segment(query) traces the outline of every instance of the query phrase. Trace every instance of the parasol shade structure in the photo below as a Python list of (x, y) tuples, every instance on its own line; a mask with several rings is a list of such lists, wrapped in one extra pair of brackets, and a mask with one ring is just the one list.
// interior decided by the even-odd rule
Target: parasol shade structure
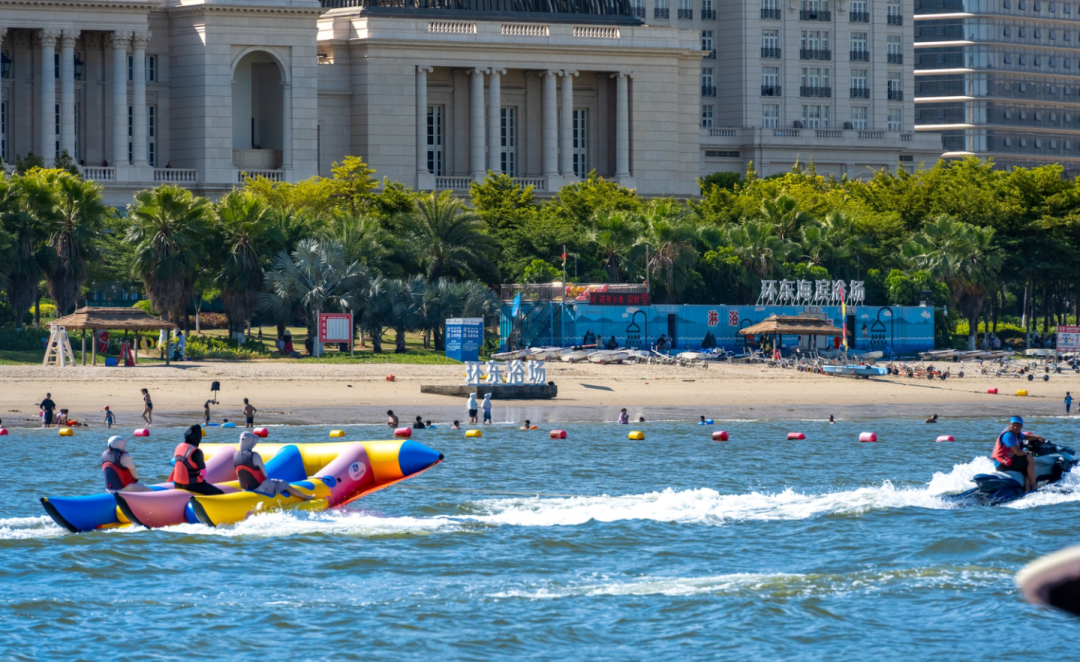
[[(84, 307), (67, 316), (58, 319), (49, 323), (52, 327), (63, 327), (70, 330), (94, 330), (95, 341), (92, 345), (92, 362), (96, 366), (96, 332), (100, 330), (147, 331), (170, 331), (177, 326), (173, 323), (150, 315), (141, 309), (132, 307)], [(82, 350), (83, 364), (86, 366), (85, 337)], [(166, 350), (166, 365), (169, 365), (169, 356)], [(136, 346), (136, 359), (138, 350)]]
[(839, 336), (843, 335), (842, 329), (834, 326), (826, 320), (811, 316), (794, 316), (772, 315), (760, 323), (738, 330), (739, 335), (800, 335)]

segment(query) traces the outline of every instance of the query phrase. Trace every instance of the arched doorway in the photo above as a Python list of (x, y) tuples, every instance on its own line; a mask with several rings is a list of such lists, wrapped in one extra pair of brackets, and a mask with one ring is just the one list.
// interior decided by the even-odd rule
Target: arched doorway
[(284, 71), (276, 58), (264, 51), (251, 51), (240, 58), (234, 66), (232, 84), (233, 162), (236, 167), (252, 169), (276, 169), (281, 167), (284, 141), (284, 121), (283, 84), (285, 80)]

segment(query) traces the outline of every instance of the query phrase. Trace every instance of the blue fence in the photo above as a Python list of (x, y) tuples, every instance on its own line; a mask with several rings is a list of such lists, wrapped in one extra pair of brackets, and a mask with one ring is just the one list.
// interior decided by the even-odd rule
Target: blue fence
[[(699, 349), (708, 332), (712, 334), (718, 347), (734, 350), (744, 347), (743, 337), (736, 334), (739, 330), (761, 322), (771, 315), (820, 314), (839, 327), (844, 323), (839, 306), (804, 307), (798, 306), (656, 305), (641, 307), (600, 306), (578, 303), (556, 304), (550, 304), (530, 321), (532, 328), (526, 335), (528, 346), (567, 346), (581, 344), (586, 333), (591, 331), (601, 344), (613, 336), (619, 346), (645, 349), (654, 345), (661, 335), (674, 340), (676, 349)], [(930, 307), (894, 307), (861, 306), (847, 308), (848, 344), (856, 350), (878, 350), (902, 353), (930, 350), (934, 348), (934, 309)], [(824, 347), (832, 340), (825, 338), (784, 337), (783, 346)], [(514, 325), (511, 304), (505, 304), (502, 311), (501, 336), (505, 341)], [(524, 317), (530, 313), (530, 304), (524, 303), (518, 315)]]

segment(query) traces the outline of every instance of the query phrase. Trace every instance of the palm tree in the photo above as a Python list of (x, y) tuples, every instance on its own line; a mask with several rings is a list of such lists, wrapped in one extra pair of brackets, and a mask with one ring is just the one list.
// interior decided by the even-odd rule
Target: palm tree
[(207, 225), (211, 210), (209, 201), (179, 187), (163, 185), (155, 189), (139, 191), (128, 208), (128, 215), (132, 223), (127, 237), (135, 246), (134, 272), (142, 281), (154, 308), (162, 312), (165, 319), (180, 320), (185, 315), (204, 253)]
[(391, 279), (379, 275), (358, 284), (354, 289), (352, 295), (355, 322), (362, 332), (370, 336), (372, 343), (372, 352), (378, 354), (382, 354), (382, 337), (387, 324), (389, 313), (389, 298), (387, 294)]
[(246, 325), (257, 308), (259, 294), (263, 285), (263, 273), (272, 252), (281, 249), (284, 240), (268, 206), (261, 198), (248, 191), (232, 191), (221, 198), (215, 207), (216, 235), (214, 241), (223, 251), (220, 268), (215, 279), (221, 291), (222, 301), (229, 324), (230, 335), (242, 342)]
[(56, 190), (37, 178), (16, 177), (5, 181), (5, 185), (0, 191), (0, 219), (6, 232), (11, 238), (11, 244), (5, 264), (10, 302), (16, 313), (16, 329), (23, 329), (23, 315), (37, 299), (40, 292), (40, 283), (50, 262), (51, 252), (47, 243), (49, 228), (55, 220), (56, 200)]
[(338, 210), (330, 215), (323, 227), (319, 228), (317, 236), (335, 241), (341, 244), (349, 260), (359, 262), (365, 266), (385, 275), (396, 275), (404, 272), (403, 267), (408, 259), (401, 241), (392, 233), (383, 228), (378, 218), (370, 215)]
[(482, 219), (448, 191), (419, 198), (415, 210), (399, 215), (394, 223), (406, 247), (410, 250), (429, 282), (433, 282), (444, 276), (453, 277), (474, 277), (478, 272), (495, 270), (488, 256), (495, 248), (494, 242), (485, 231)]
[(782, 262), (790, 250), (790, 245), (776, 235), (775, 226), (763, 221), (748, 221), (728, 231), (727, 241), (746, 268), (756, 274), (759, 279), (766, 279), (773, 273), (778, 262)]
[(925, 269), (949, 286), (952, 301), (969, 322), (969, 349), (974, 351), (979, 313), (990, 291), (996, 288), (997, 275), (1003, 264), (1003, 254), (994, 241), (994, 228), (980, 228), (956, 221), (947, 216), (940, 216), (925, 225), (923, 231), (902, 246), (901, 255), (919, 269)]
[(642, 217), (643, 232), (636, 242), (640, 253), (643, 248), (647, 248), (646, 276), (651, 283), (654, 272), (660, 277), (661, 290), (670, 298), (677, 296), (687, 281), (686, 274), (692, 266), (696, 255), (695, 244), (697, 237), (696, 229), (689, 224), (685, 208), (672, 202), (666, 201), (653, 204)]
[(264, 274), (265, 290), (259, 294), (258, 307), (279, 319), (286, 318), (299, 308), (304, 314), (309, 334), (314, 334), (317, 323), (316, 312), (340, 312), (356, 310), (355, 291), (362, 289), (370, 277), (370, 271), (355, 262), (349, 262), (341, 245), (335, 242), (308, 239), (300, 242), (292, 254), (281, 250), (273, 260), (273, 267)]
[(97, 245), (107, 217), (115, 211), (103, 203), (101, 186), (60, 170), (34, 171), (23, 180), (39, 180), (42, 185), (52, 187), (56, 193), (55, 206), (48, 211), (50, 233), (47, 242), (52, 253), (45, 275), (49, 290), (57, 308), (58, 315), (62, 316), (74, 311), (82, 286), (88, 278), (87, 262), (98, 258)]
[(789, 240), (797, 236), (800, 228), (812, 220), (810, 214), (799, 209), (797, 200), (789, 195), (782, 194), (773, 200), (764, 202), (761, 209), (762, 220), (774, 227), (777, 235), (781, 240)]
[(384, 304), (386, 312), (385, 322), (387, 327), (392, 328), (395, 333), (395, 353), (406, 353), (405, 334), (422, 323), (421, 304), (425, 282), (423, 277), (419, 275), (407, 280), (399, 279), (391, 279), (386, 283)]
[(462, 305), (463, 297), (463, 291), (456, 283), (445, 278), (441, 278), (433, 283), (426, 284), (421, 298), (420, 309), (423, 329), (432, 333), (435, 350), (440, 351), (445, 350), (444, 324), (446, 319), (455, 315)]
[(632, 217), (625, 211), (598, 211), (594, 218), (594, 227), (591, 233), (590, 240), (597, 246), (599, 258), (608, 272), (612, 283), (622, 283), (622, 264), (637, 241), (638, 235), (638, 228)]

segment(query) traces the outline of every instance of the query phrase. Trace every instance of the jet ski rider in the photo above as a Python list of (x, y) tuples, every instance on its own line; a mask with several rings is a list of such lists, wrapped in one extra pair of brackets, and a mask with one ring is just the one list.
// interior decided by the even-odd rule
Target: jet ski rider
[(1012, 416), (1009, 421), (1009, 427), (998, 436), (992, 455), (996, 468), (1000, 471), (1014, 471), (1024, 475), (1024, 486), (1025, 492), (1033, 491), (1037, 486), (1035, 458), (1031, 453), (1023, 450), (1022, 445), (1025, 440), (1034, 440), (1045, 443), (1045, 438), (1029, 433), (1023, 432), (1023, 419), (1018, 416)]

